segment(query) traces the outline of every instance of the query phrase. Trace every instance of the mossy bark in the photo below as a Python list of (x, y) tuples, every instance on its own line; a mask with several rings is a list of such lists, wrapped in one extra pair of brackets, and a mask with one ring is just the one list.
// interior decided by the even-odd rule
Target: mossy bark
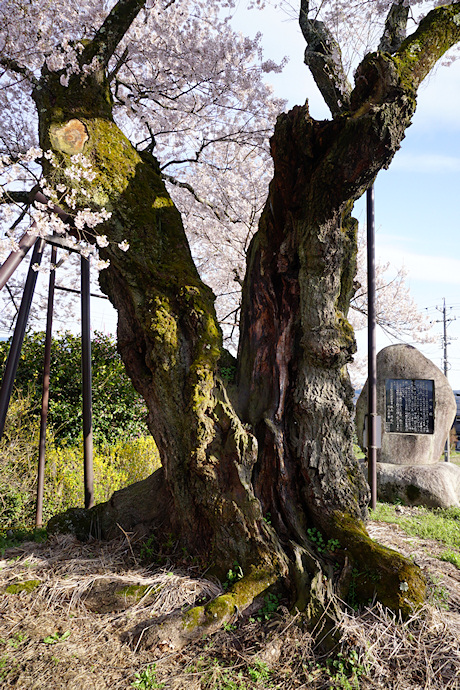
[[(53, 149), (60, 159), (60, 169), (46, 171), (57, 182), (67, 181), (62, 170), (71, 165), (71, 154), (82, 152), (91, 162), (96, 173), (95, 180), (83, 184), (86, 196), (79, 193), (76, 202), (88, 206), (88, 197), (95, 209), (103, 207), (112, 213), (111, 219), (100, 231), (108, 236), (110, 244), (102, 253), (111, 263), (99, 280), (118, 311), (118, 345), (129, 375), (146, 401), (149, 411), (149, 426), (158, 446), (162, 463), (161, 505), (170, 507), (160, 518), (162, 531), (173, 533), (223, 575), (235, 560), (245, 568), (256, 566), (268, 568), (279, 575), (287, 572), (286, 559), (272, 531), (267, 528), (251, 483), (252, 470), (257, 458), (257, 443), (254, 436), (244, 428), (234, 410), (219, 376), (219, 360), (223, 353), (221, 332), (216, 318), (213, 293), (201, 280), (192, 259), (180, 216), (163, 183), (156, 159), (148, 153), (138, 153), (113, 121), (109, 108), (104, 74), (95, 74), (83, 81), (73, 79), (66, 90), (60, 85), (56, 75), (44, 74), (45, 86), (35, 95), (40, 115), (41, 146)], [(99, 529), (116, 502), (115, 498), (106, 511), (93, 513), (88, 520)], [(126, 254), (117, 247), (122, 240), (128, 240), (130, 248)], [(130, 511), (136, 514), (136, 523), (142, 523), (139, 507)], [(149, 500), (154, 504), (159, 496), (152, 493)]]
[[(246, 574), (240, 584), (206, 607), (197, 607), (174, 623), (174, 630), (200, 632), (226, 620), (276, 580), (282, 578), (293, 604), (305, 609), (314, 623), (336, 608), (330, 604), (335, 584), (342, 597), (352, 583), (357, 600), (376, 595), (386, 604), (407, 614), (424, 599), (424, 583), (417, 568), (395, 553), (377, 546), (369, 539), (364, 526), (368, 488), (352, 452), (352, 392), (346, 369), (356, 347), (347, 316), (356, 264), (356, 223), (351, 216), (352, 204), (369, 186), (380, 169), (388, 166), (403, 137), (415, 107), (415, 90), (432, 63), (430, 55), (440, 56), (441, 21), (448, 22), (447, 43), (459, 39), (458, 3), (441, 9), (394, 56), (378, 53), (367, 56), (359, 67), (347, 110), (330, 121), (314, 121), (305, 105), (279, 117), (271, 144), (275, 170), (264, 212), (250, 248), (243, 296), (235, 410), (218, 371), (225, 358), (211, 290), (202, 283), (192, 259), (181, 219), (165, 187), (155, 157), (135, 149), (112, 120), (110, 88), (103, 69), (85, 77), (72, 75), (67, 89), (61, 86), (58, 74), (44, 73), (35, 91), (42, 147), (55, 149), (62, 171), (47, 171), (58, 183), (74, 152), (81, 152), (91, 160), (97, 176), (77, 189), (77, 203), (113, 212), (103, 229), (111, 243), (102, 253), (111, 265), (101, 276), (101, 284), (118, 311), (118, 344), (129, 375), (149, 407), (149, 425), (160, 452), (163, 466), (153, 477), (118, 493), (106, 504), (77, 517), (82, 532), (95, 525), (101, 536), (112, 534), (115, 523), (127, 529), (146, 527), (174, 535), (223, 577), (236, 560)], [(335, 542), (334, 553), (315, 550), (312, 529)], [(56, 530), (74, 519), (70, 514), (55, 521)], [(130, 243), (127, 255), (116, 246), (124, 239)], [(107, 30), (119, 26), (114, 13)], [(95, 56), (97, 46), (89, 46), (85, 52)], [(140, 0), (125, 4), (140, 7)], [(333, 559), (340, 575), (334, 576)]]
[[(364, 192), (382, 167), (387, 167), (400, 144), (415, 107), (414, 90), (407, 89), (392, 57), (378, 53), (367, 58), (359, 68), (356, 88), (351, 95), (351, 111), (331, 121), (318, 122), (310, 117), (307, 104), (279, 117), (271, 143), (274, 175), (260, 225), (250, 247), (243, 297), (237, 381), (241, 419), (252, 427), (259, 443), (259, 456), (254, 472), (254, 487), (265, 514), (270, 514), (273, 527), (285, 542), (292, 561), (297, 559), (297, 570), (310, 570), (309, 587), (318, 581), (318, 570), (304, 551), (309, 542), (309, 530), (319, 529), (325, 540), (336, 539), (341, 545), (341, 564), (344, 556), (355, 575), (353, 585), (361, 601), (376, 595), (386, 604), (406, 613), (423, 600), (425, 585), (418, 569), (391, 551), (372, 545), (364, 526), (369, 489), (353, 454), (353, 422), (352, 391), (346, 368), (355, 350), (355, 340), (347, 318), (356, 265), (356, 222), (351, 216), (352, 203)], [(315, 601), (302, 600), (314, 611), (324, 592)]]

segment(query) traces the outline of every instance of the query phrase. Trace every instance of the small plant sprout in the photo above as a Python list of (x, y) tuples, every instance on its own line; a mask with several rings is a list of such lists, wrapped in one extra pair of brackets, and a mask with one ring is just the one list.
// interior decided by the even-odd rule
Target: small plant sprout
[(137, 688), (139, 690), (160, 690), (164, 687), (164, 683), (158, 683), (156, 676), (156, 664), (151, 664), (153, 665), (148, 666), (143, 670), (135, 674), (135, 678), (131, 685), (133, 688)]
[(226, 590), (230, 588), (234, 584), (238, 581), (243, 578), (244, 574), (242, 569), (236, 560), (233, 566), (234, 567), (228, 570), (225, 582), (223, 584), (223, 589)]
[(59, 643), (64, 642), (71, 636), (71, 632), (67, 630), (63, 633), (56, 632), (44, 638), (43, 641), (46, 644), (53, 645)]

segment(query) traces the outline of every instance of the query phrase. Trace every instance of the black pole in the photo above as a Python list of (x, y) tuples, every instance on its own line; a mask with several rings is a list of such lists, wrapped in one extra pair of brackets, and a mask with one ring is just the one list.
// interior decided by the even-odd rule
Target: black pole
[[(443, 298), (443, 337), (444, 359), (444, 374), (447, 379), (448, 371), (447, 345), (447, 328), (446, 309), (446, 305), (445, 298)], [(450, 462), (450, 429), (449, 429), (444, 452), (444, 458), (445, 462)]]
[(376, 322), (375, 299), (376, 295), (375, 272), (375, 223), (374, 186), (367, 189), (367, 258), (368, 280), (368, 426), (368, 480), (371, 492), (371, 508), (376, 509), (377, 487), (377, 475), (376, 471), (377, 455), (376, 441), (377, 437), (377, 368), (376, 355)]
[(94, 504), (93, 448), (92, 435), (92, 384), (91, 361), (90, 316), (90, 281), (89, 260), (81, 256), (81, 306), (82, 328), (82, 389), (83, 421), (84, 461), (84, 480), (85, 508), (91, 508)]
[(54, 299), (55, 277), (56, 273), (53, 267), (56, 265), (57, 249), (53, 246), (51, 250), (51, 266), (49, 282), (46, 330), (44, 360), (41, 413), (40, 428), (37, 484), (36, 518), (35, 523), (37, 528), (42, 526), (43, 518), (43, 502), (45, 470), (45, 461), (46, 433), (49, 403), (50, 371), (52, 336), (53, 309)]
[(41, 263), (45, 242), (43, 239), (37, 239), (30, 263), (27, 277), (13, 337), (7, 361), (0, 391), (0, 438), (2, 437), (11, 395), (19, 361), (22, 346), (37, 278), (38, 272), (33, 269), (33, 266)]

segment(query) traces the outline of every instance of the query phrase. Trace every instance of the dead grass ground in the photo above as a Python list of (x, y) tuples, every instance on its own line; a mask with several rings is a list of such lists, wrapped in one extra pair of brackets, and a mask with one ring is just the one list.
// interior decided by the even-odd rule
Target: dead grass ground
[(435, 541), (409, 537), (396, 525), (371, 522), (369, 528), (373, 538), (414, 558), (425, 572), (431, 584), (431, 602), (411, 620), (402, 623), (376, 605), (359, 613), (349, 610), (342, 619), (342, 655), (328, 661), (316, 651), (312, 637), (300, 626), (300, 617), (292, 616), (281, 606), (270, 620), (244, 619), (178, 653), (170, 651), (167, 640), (155, 650), (146, 650), (133, 639), (132, 632), (140, 622), (191, 604), (200, 598), (214, 596), (219, 590), (218, 584), (199, 578), (193, 571), (151, 570), (141, 567), (125, 537), (109, 543), (80, 543), (69, 537), (56, 537), (43, 544), (28, 543), (6, 552), (0, 563), (0, 687), (26, 689), (123, 690), (137, 686), (142, 689), (186, 690), (319, 689), (385, 689), (404, 690), (460, 688), (460, 571), (435, 557), (443, 548)]

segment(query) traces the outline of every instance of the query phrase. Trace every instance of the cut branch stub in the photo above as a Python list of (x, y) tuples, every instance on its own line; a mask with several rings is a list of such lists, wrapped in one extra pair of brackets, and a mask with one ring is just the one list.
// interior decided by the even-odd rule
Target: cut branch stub
[(71, 155), (82, 153), (84, 149), (85, 144), (88, 140), (88, 133), (84, 123), (76, 119), (72, 119), (62, 126), (56, 125), (52, 125), (49, 131), (51, 143), (54, 148), (64, 153)]

